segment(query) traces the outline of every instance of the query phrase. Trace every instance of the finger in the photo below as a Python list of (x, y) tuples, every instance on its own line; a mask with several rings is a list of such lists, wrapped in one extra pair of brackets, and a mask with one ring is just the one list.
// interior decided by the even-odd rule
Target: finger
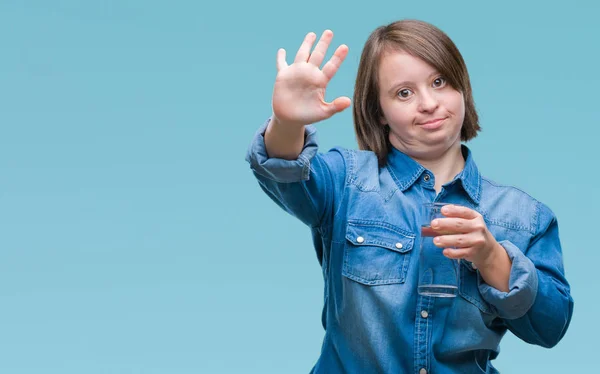
[(324, 59), (328, 48), (333, 37), (333, 32), (330, 30), (325, 30), (322, 35), (319, 41), (313, 51), (310, 55), (308, 62), (316, 66), (320, 66)]
[(451, 259), (466, 259), (470, 256), (471, 252), (469, 248), (456, 249), (450, 248), (446, 248), (442, 251), (443, 255)]
[(476, 218), (481, 215), (476, 211), (472, 209), (463, 206), (450, 204), (442, 207), (441, 211), (444, 216), (449, 217), (459, 217), (467, 219), (472, 219)]
[(470, 234), (456, 234), (452, 235), (443, 235), (434, 237), (433, 243), (437, 246), (444, 248), (448, 247), (459, 248), (464, 248), (471, 247), (475, 244), (475, 240), (474, 235)]
[(338, 70), (348, 53), (348, 47), (345, 45), (340, 45), (336, 50), (333, 55), (330, 59), (324, 66), (322, 70), (325, 76), (327, 77), (328, 81), (331, 80)]
[(278, 50), (277, 55), (277, 59), (276, 63), (277, 67), (277, 71), (279, 71), (284, 68), (288, 67), (288, 65), (286, 61), (286, 53), (285, 49), (282, 48)]
[(306, 62), (308, 59), (310, 55), (310, 51), (315, 39), (316, 39), (316, 34), (312, 32), (309, 32), (305, 37), (303, 42), (300, 47), (297, 53), (295, 58), (294, 63), (301, 62)]
[(342, 111), (349, 107), (351, 104), (351, 99), (347, 97), (338, 97), (330, 103), (327, 103), (327, 111), (330, 116), (337, 113)]
[(462, 218), (456, 218), (438, 218), (431, 221), (431, 228), (435, 230), (436, 232), (444, 234), (450, 234), (465, 233), (473, 231), (472, 227), (473, 225), (473, 220), (466, 219)]

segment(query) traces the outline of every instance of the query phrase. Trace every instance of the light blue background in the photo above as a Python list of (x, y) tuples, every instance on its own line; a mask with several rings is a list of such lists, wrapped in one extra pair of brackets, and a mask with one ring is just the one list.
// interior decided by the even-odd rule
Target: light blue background
[[(331, 28), (335, 33), (334, 44), (346, 43), (350, 54), (329, 87), (328, 99), (352, 93), (360, 51), (372, 29), (400, 18), (419, 18), (438, 25), (454, 39), (467, 63), (484, 132), (470, 144), (481, 171), (491, 179), (518, 186), (552, 207), (559, 219), (566, 269), (576, 303), (572, 324), (565, 338), (552, 350), (531, 346), (507, 334), (496, 366), (504, 373), (569, 373), (592, 370), (597, 357), (599, 251), (598, 229), (599, 191), (598, 158), (600, 65), (598, 7), (584, 2), (487, 2), (315, 1), (291, 2), (272, 1), (232, 2), (111, 0), (107, 1), (0, 1), (0, 373), (307, 373), (318, 357), (323, 331), (321, 324), (322, 280), (307, 228), (282, 211), (261, 192), (243, 157), (256, 128), (269, 116), (277, 48), (287, 48), (289, 63), (306, 32)], [(338, 145), (356, 148), (350, 110), (318, 125), (322, 150)]]

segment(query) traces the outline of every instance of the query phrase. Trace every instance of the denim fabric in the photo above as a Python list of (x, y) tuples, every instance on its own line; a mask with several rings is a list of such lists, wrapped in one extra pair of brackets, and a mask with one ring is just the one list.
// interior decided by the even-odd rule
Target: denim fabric
[[(498, 356), (500, 339), (509, 330), (526, 342), (546, 347), (553, 347), (565, 334), (572, 315), (573, 305), (569, 285), (564, 275), (561, 247), (556, 217), (548, 207), (516, 188), (497, 184), (481, 176), (468, 147), (462, 146), (466, 162), (464, 169), (436, 195), (434, 174), (395, 148), (388, 154), (388, 164), (380, 169), (374, 152), (335, 148), (323, 153), (318, 151), (315, 127), (306, 126), (304, 150), (296, 160), (268, 158), (263, 140), (268, 120), (256, 133), (245, 157), (264, 192), (283, 209), (309, 226), (324, 279), (323, 325), (326, 330), (321, 353), (311, 373), (338, 373), (497, 373), (490, 361)], [(508, 292), (502, 292), (487, 285), (472, 264), (461, 260), (459, 296), (447, 299), (419, 296), (417, 292), (420, 204), (426, 202), (460, 203), (481, 213), (490, 231), (507, 252), (512, 261)]]

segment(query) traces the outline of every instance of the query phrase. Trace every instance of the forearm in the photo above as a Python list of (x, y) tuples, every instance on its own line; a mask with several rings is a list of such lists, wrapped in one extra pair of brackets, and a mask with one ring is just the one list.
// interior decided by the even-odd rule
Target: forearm
[(502, 292), (509, 292), (509, 282), (512, 263), (505, 249), (498, 243), (496, 243), (492, 254), (486, 263), (479, 264), (475, 264), (479, 270), (481, 278), (489, 285)]
[(333, 192), (341, 188), (345, 182), (345, 163), (341, 149), (334, 149), (324, 154), (319, 154), (315, 127), (306, 125), (304, 129), (305, 136), (303, 149), (296, 159), (290, 160), (279, 158), (269, 158), (266, 151), (265, 132), (271, 120), (267, 120), (257, 131), (246, 153), (246, 160), (249, 164), (261, 187), (267, 195), (285, 210), (312, 227), (319, 226), (326, 218), (330, 216), (333, 202)]
[(287, 160), (294, 160), (298, 158), (303, 149), (304, 143), (305, 126), (289, 125), (279, 122), (276, 117), (273, 116), (267, 127), (264, 137), (265, 145), (269, 157), (274, 158), (279, 158)]
[[(483, 269), (488, 278), (487, 282), (480, 269), (479, 272), (479, 289), (484, 299), (497, 309), (499, 317), (506, 319), (514, 319), (519, 318), (527, 313), (535, 301), (538, 290), (538, 271), (534, 263), (517, 247), (509, 241), (504, 240), (498, 243), (506, 254), (511, 267), (507, 270), (498, 270), (504, 276), (508, 275), (508, 290), (502, 290), (493, 285), (489, 284), (489, 279), (495, 277), (492, 273), (494, 269)], [(496, 263), (501, 263), (507, 259), (494, 261)]]
[(525, 315), (519, 318), (505, 321), (511, 331), (517, 336), (529, 343), (539, 345), (548, 348), (555, 346), (562, 338), (565, 334), (570, 323), (573, 312), (573, 307), (574, 303), (569, 291), (568, 285), (562, 284), (551, 277), (538, 270), (539, 284), (538, 291), (535, 302)]

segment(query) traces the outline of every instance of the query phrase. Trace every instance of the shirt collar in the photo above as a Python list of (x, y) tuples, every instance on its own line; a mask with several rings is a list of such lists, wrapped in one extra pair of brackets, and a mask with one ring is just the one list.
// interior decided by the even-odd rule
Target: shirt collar
[[(415, 183), (427, 169), (407, 155), (398, 150), (392, 146), (388, 158), (388, 170), (399, 187), (401, 191), (405, 191)], [(476, 204), (479, 204), (481, 193), (481, 176), (472, 156), (471, 152), (467, 146), (461, 144), (461, 149), (465, 162), (465, 167), (448, 185), (460, 180), (461, 185), (463, 189)]]

